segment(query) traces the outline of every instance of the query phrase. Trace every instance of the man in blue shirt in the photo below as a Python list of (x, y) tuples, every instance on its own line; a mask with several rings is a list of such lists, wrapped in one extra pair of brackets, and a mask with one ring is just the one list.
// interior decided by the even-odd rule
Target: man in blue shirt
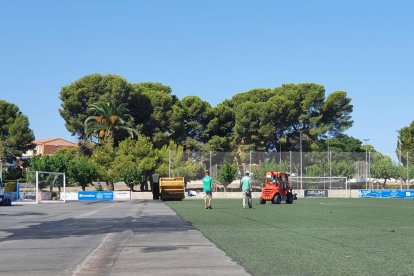
[(205, 194), (205, 196), (204, 205), (205, 209), (212, 209), (211, 203), (212, 199), (213, 182), (213, 178), (209, 175), (209, 171), (206, 171), (205, 176), (202, 180), (203, 184), (203, 190)]
[(241, 184), (243, 195), (243, 208), (246, 208), (248, 204), (249, 209), (250, 208), (252, 208), (252, 204), (251, 185), (251, 179), (249, 175), (249, 171), (246, 171), (245, 175), (241, 180), (240, 182)]

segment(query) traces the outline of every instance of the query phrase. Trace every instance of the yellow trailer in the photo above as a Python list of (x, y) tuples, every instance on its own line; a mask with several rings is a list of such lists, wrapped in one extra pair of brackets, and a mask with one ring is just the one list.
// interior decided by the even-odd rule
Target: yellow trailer
[(180, 200), (184, 199), (185, 195), (185, 186), (184, 177), (160, 177), (159, 183), (160, 191), (160, 199), (164, 201), (165, 200)]

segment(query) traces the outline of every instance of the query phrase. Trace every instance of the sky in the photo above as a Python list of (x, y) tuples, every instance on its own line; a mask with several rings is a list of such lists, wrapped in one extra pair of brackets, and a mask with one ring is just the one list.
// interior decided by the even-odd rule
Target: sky
[(396, 158), (397, 131), (413, 122), (414, 89), (411, 82), (414, 75), (414, 16), (414, 1), (405, 0), (306, 0), (300, 1), (254, 0), (157, 0), (149, 1), (127, 0), (114, 1), (104, 0), (49, 0), (0, 0), (0, 99), (16, 104), (29, 120), (36, 139), (59, 137), (72, 141), (77, 141), (66, 129), (59, 113), (61, 103), (59, 96), (61, 88), (87, 75), (95, 73), (120, 75), (132, 83), (157, 82), (170, 86), (179, 99), (194, 94), (214, 106), (236, 94), (255, 88), (274, 88), (284, 84), (310, 82), (324, 85), (327, 95), (335, 91), (346, 91), (354, 107), (352, 117), (354, 124), (346, 133), (360, 140), (369, 139), (368, 143), (384, 154)]

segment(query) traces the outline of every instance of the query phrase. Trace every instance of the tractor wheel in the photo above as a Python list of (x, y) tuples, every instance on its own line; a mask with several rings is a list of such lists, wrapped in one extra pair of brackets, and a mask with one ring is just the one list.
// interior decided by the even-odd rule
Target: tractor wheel
[(261, 196), (260, 199), (260, 204), (265, 204), (266, 202)]
[(293, 202), (293, 194), (289, 192), (287, 195), (286, 204), (292, 204)]
[(272, 203), (275, 204), (280, 204), (282, 199), (280, 194), (278, 194), (274, 196), (272, 200)]

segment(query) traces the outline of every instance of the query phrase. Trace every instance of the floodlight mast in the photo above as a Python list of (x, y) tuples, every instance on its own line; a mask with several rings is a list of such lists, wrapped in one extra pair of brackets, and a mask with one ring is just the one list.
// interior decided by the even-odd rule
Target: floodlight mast
[(302, 165), (303, 167), (302, 151), (302, 131), (299, 131), (300, 137), (300, 172), (301, 176), (300, 183), (301, 191), (303, 188), (303, 184), (302, 182), (303, 174)]
[(362, 140), (365, 141), (366, 157), (366, 163), (365, 170), (366, 182), (365, 180), (366, 184), (366, 189), (368, 189), (368, 153), (367, 142), (371, 139), (366, 138)]
[[(329, 139), (330, 138), (326, 139), (327, 143), (328, 154), (329, 170), (329, 176), (332, 177), (332, 155), (330, 149), (330, 144)], [(330, 188), (331, 190), (332, 183), (331, 179), (330, 182)]]
[(2, 175), (3, 169), (3, 164), (1, 158), (0, 161), (0, 181), (2, 184), (3, 180), (3, 173)]
[(401, 141), (399, 135), (400, 135), (399, 130), (396, 130), (396, 131), (398, 135), (397, 134), (397, 139), (398, 143), (397, 144), (397, 148), (399, 156), (399, 160), (398, 161), (400, 165), (402, 162), (402, 158), (401, 145)]

